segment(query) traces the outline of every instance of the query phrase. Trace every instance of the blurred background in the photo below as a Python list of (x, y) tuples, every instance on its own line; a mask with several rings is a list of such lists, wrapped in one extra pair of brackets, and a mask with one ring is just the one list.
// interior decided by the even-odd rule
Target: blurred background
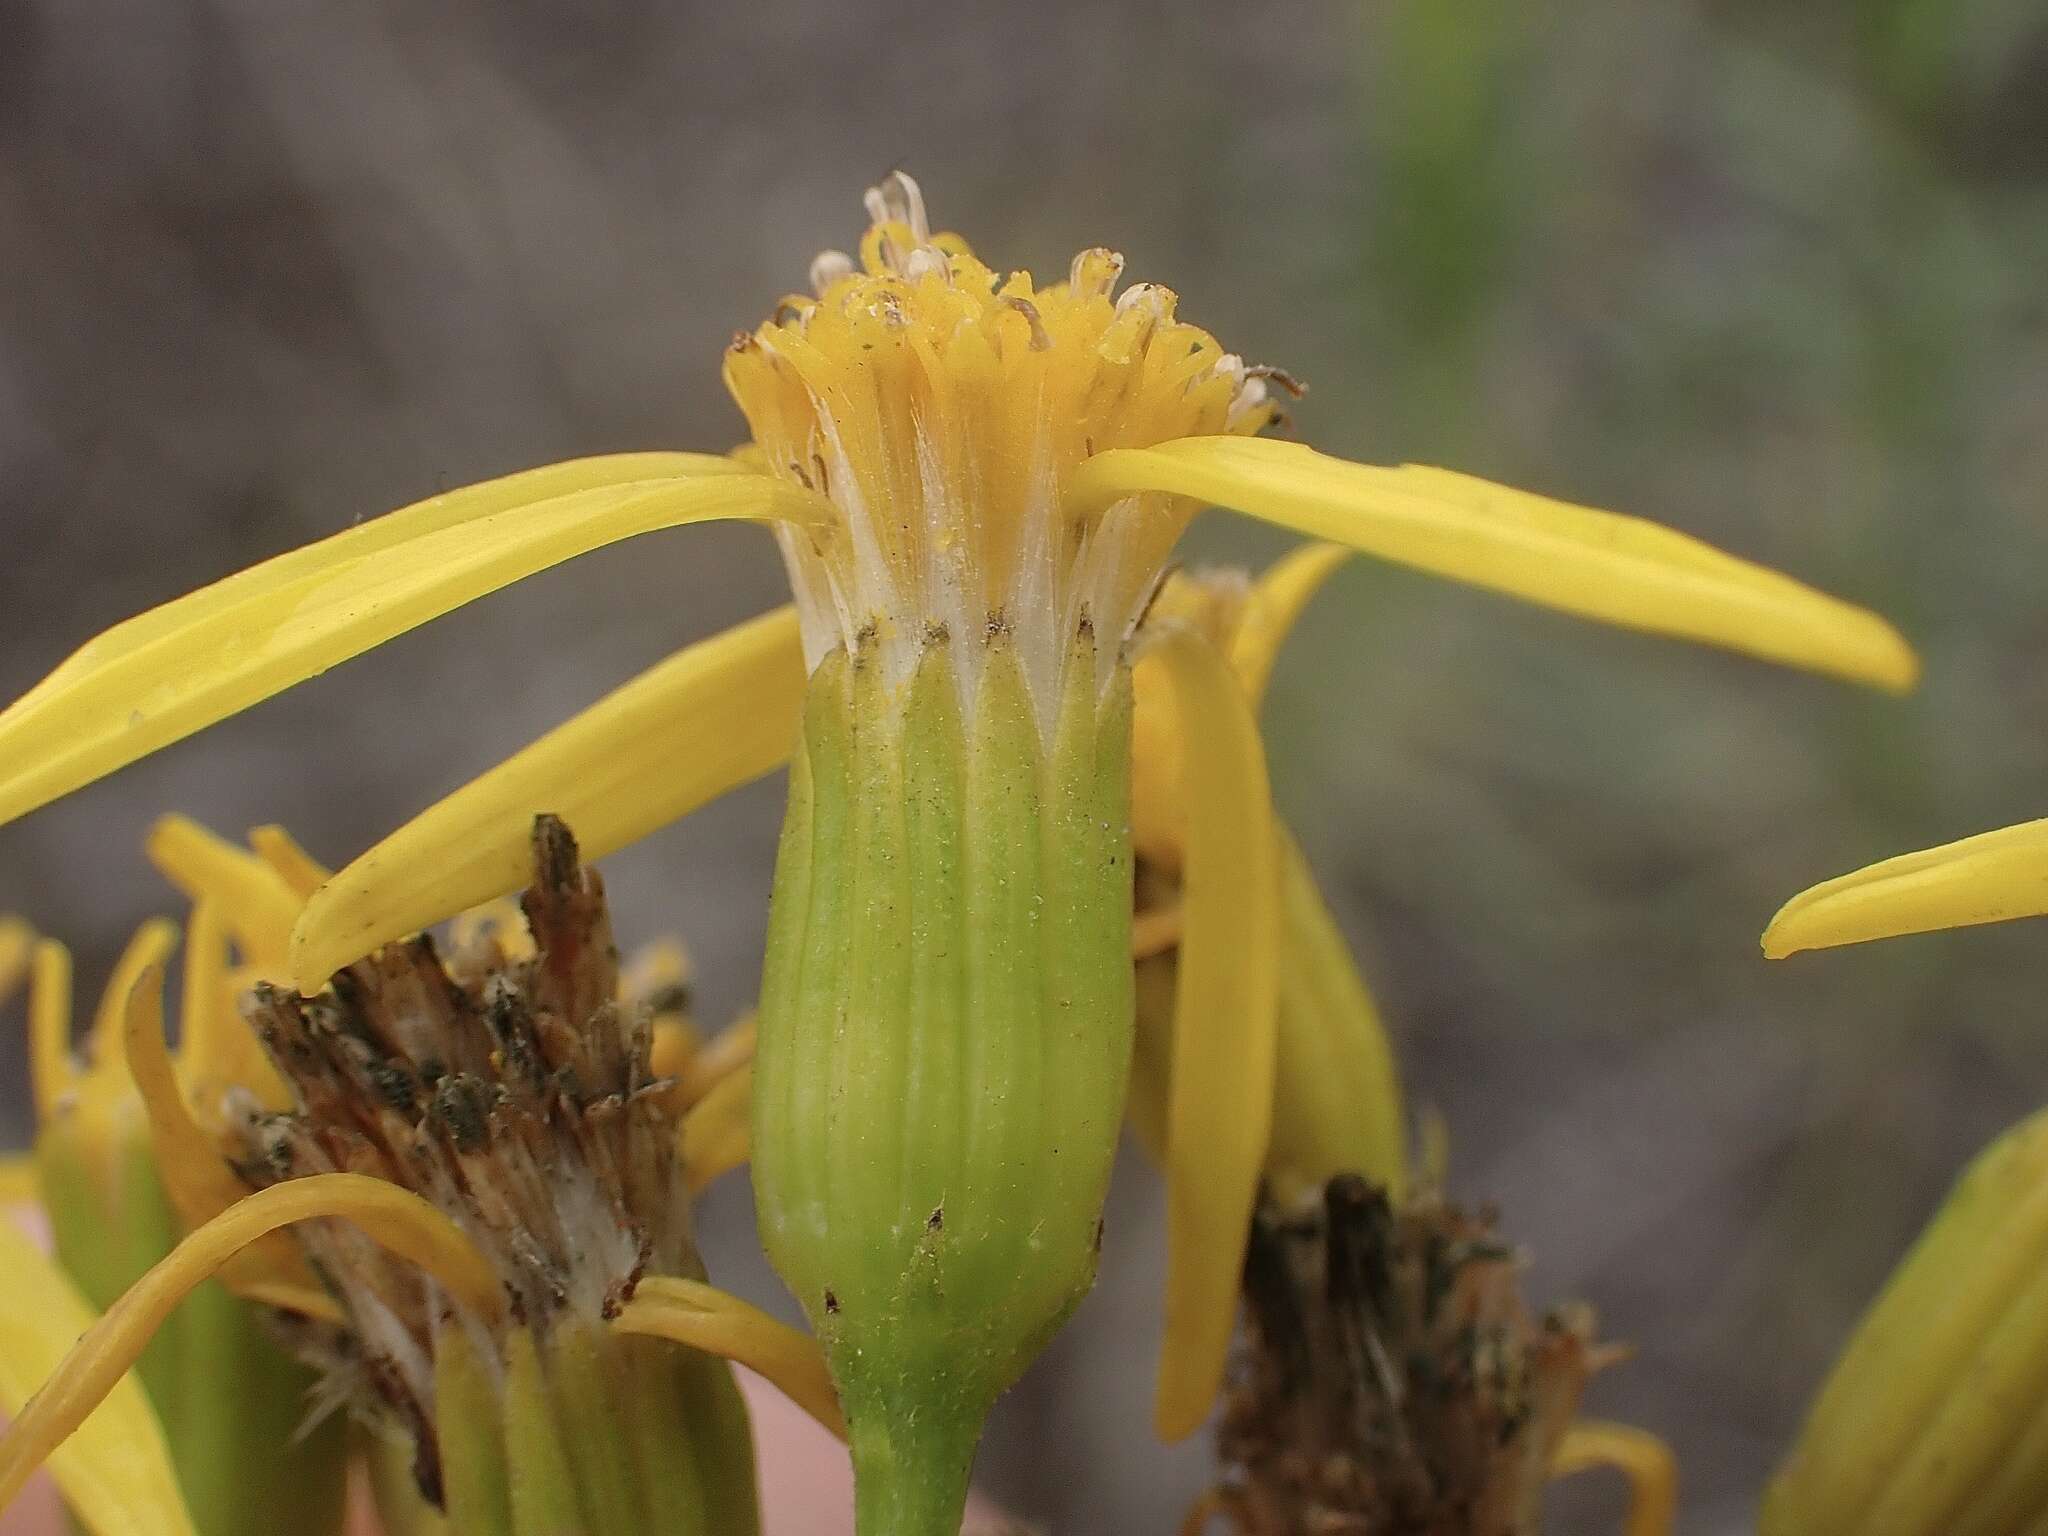
[[(1309, 381), (1296, 429), (1322, 447), (1375, 461), (1428, 460), (1663, 520), (1890, 613), (1924, 648), (1926, 685), (1906, 702), (1570, 621), (1383, 568), (1341, 573), (1285, 657), (1268, 712), (1277, 790), (1362, 957), (1423, 1105), (1449, 1118), (1454, 1194), (1499, 1203), (1541, 1301), (1583, 1296), (1638, 1353), (1595, 1385), (1590, 1407), (1667, 1434), (1684, 1458), (1686, 1532), (1745, 1530), (1760, 1482), (1853, 1319), (1973, 1148), (2048, 1096), (2040, 926), (1961, 932), (1765, 965), (1755, 936), (1782, 898), (1868, 859), (2048, 812), (2048, 516), (2048, 15), (2032, 0), (1849, 0), (1801, 6), (1656, 0), (1243, 5), (1056, 1), (994, 9), (757, 0), (746, 4), (0, 0), (0, 694), (15, 695), (101, 626), (250, 562), (435, 490), (538, 462), (625, 447), (725, 448), (742, 428), (716, 377), (721, 346), (860, 228), (860, 189), (900, 164), (991, 262), (1057, 272), (1077, 247), (1111, 244), (1229, 345)], [(276, 819), (335, 862), (665, 652), (777, 601), (783, 581), (766, 537), (716, 525), (613, 548), (485, 601), (0, 832), (0, 903), (75, 944), (88, 996), (137, 920), (176, 905), (138, 852), (151, 817), (178, 808), (228, 832)], [(1103, 1283), (1046, 1360), (1003, 1406), (982, 1469), (992, 1491), (1054, 1532), (1168, 1531), (1211, 1472), (1201, 1440), (1162, 1451), (1147, 1428), (1162, 1249), (1159, 1186), (1132, 1157), (1115, 1193)], [(781, 794), (770, 782), (606, 864), (626, 940), (684, 933), (712, 1022), (749, 1003)], [(743, 1180), (710, 1199), (705, 1244), (718, 1278), (789, 1311), (754, 1247)], [(1196, 558), (1265, 560), (1278, 542), (1212, 516), (1187, 547)], [(1612, 1490), (1573, 1489), (1560, 1528), (1612, 1529)], [(5, 1130), (27, 1135), (20, 1034), (5, 1039)]]

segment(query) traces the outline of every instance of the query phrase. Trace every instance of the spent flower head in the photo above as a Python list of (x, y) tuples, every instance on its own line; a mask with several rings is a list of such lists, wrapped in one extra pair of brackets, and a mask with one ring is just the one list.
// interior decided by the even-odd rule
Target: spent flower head
[[(102, 1317), (76, 1307), (53, 1312), (34, 1357), (54, 1369), (0, 1443), (0, 1500), (49, 1453), (87, 1482), (109, 1475), (94, 1405), (124, 1392), (121, 1376), (211, 1274), (262, 1308), (272, 1334), (322, 1374), (315, 1409), (342, 1407), (407, 1449), (418, 1499), (444, 1509), (457, 1536), (503, 1530), (512, 1518), (610, 1530), (620, 1521), (741, 1531), (755, 1527), (754, 1472), (746, 1414), (719, 1354), (745, 1356), (835, 1428), (839, 1415), (814, 1344), (705, 1284), (690, 1232), (690, 1193), (734, 1161), (726, 1085), (747, 1075), (744, 1050), (698, 1048), (678, 1014), (678, 956), (658, 950), (623, 986), (601, 886), (558, 821), (534, 828), (535, 879), (515, 924), (493, 911), (458, 925), (448, 960), (426, 936), (375, 951), (312, 998), (257, 980), (236, 1026), (271, 1064), (265, 1078), (195, 1074), (204, 1089), (190, 1097), (163, 1039), (161, 930), (116, 993), (134, 1120), (192, 1231), (106, 1300)], [(213, 905), (247, 920), (264, 863), (174, 819), (153, 839)], [(176, 1362), (185, 1396), (250, 1392), (233, 1356), (196, 1349)], [(180, 1529), (182, 1466), (147, 1491), (166, 1530)], [(30, 1253), (9, 1258), (42, 1291), (54, 1284)], [(243, 1459), (262, 1446), (255, 1428), (219, 1447)], [(267, 1410), (287, 1428), (303, 1382)], [(327, 1487), (323, 1511), (339, 1513), (338, 1487)], [(223, 973), (188, 961), (187, 979)], [(714, 1134), (692, 1137), (707, 1114)]]

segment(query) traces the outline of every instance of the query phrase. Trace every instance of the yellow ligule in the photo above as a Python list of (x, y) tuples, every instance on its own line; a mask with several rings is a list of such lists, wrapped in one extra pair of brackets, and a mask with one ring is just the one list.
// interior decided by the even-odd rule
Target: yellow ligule
[(70, 1049), (72, 1006), (72, 962), (68, 949), (56, 940), (39, 940), (33, 954), (30, 999), (30, 1069), (38, 1124), (50, 1124), (78, 1076)]
[(1170, 1440), (1198, 1427), (1220, 1386), (1234, 1318), (1243, 1254), (1271, 1122), (1276, 1049), (1280, 914), (1275, 836), (1262, 747), (1253, 718), (1234, 676), (1212, 646), (1190, 634), (1167, 634), (1154, 651), (1170, 677), (1188, 745), (1182, 764), (1188, 809), (1181, 950), (1175, 1006), (1167, 1133), (1168, 1257), (1165, 1334), (1155, 1410), (1158, 1430)]
[(1352, 553), (1341, 545), (1314, 542), (1289, 552), (1261, 574), (1250, 589), (1228, 654), (1255, 715), (1263, 698), (1281, 648), (1309, 603), (1332, 574)]
[(1654, 523), (1548, 499), (1445, 470), (1419, 466), (1389, 468), (1352, 464), (1291, 442), (1224, 436), (1197, 438), (1099, 453), (1078, 467), (1068, 489), (1079, 506), (1103, 508), (1130, 494), (1159, 491), (1206, 500), (1354, 550), (1618, 626), (1714, 644), (1752, 655), (1903, 692), (1918, 678), (1918, 660), (1898, 631), (1877, 615)]
[(302, 989), (322, 986), (330, 973), (381, 944), (523, 885), (529, 874), (528, 830), (535, 813), (554, 813), (573, 826), (587, 858), (601, 857), (784, 763), (794, 745), (805, 673), (795, 614), (786, 607), (684, 650), (648, 671), (403, 826), (334, 876), (307, 904), (294, 939), (293, 973)]
[(267, 824), (250, 829), (249, 839), (252, 849), (285, 883), (301, 902), (329, 878), (331, 872), (310, 855), (283, 826)]
[(796, 489), (728, 465), (714, 476), (608, 483), (606, 473), (590, 471), (596, 487), (563, 493), (538, 470), (547, 494), (496, 483), (450, 497), (468, 510), (446, 515), (441, 502), (411, 509), (240, 573), (126, 623), (90, 643), (0, 716), (0, 821), (16, 817), (465, 603), (592, 549), (651, 531), (715, 518), (804, 521), (815, 514), (811, 500)]
[(299, 1221), (327, 1218), (348, 1219), (379, 1243), (425, 1270), (458, 1302), (495, 1321), (503, 1312), (503, 1293), (489, 1263), (449, 1219), (418, 1195), (387, 1182), (359, 1174), (331, 1173), (296, 1179), (250, 1195), (186, 1237), (85, 1331), (0, 1438), (0, 1507), (12, 1499), (31, 1473), (75, 1432), (114, 1390), (173, 1309), (188, 1293), (256, 1240)]
[(1552, 1463), (1552, 1476), (1561, 1477), (1592, 1468), (1611, 1468), (1622, 1473), (1630, 1485), (1631, 1499), (1625, 1536), (1671, 1536), (1676, 1517), (1677, 1465), (1670, 1448), (1659, 1438), (1636, 1427), (1601, 1421), (1578, 1421), (1568, 1429)]
[(1948, 844), (1894, 857), (1811, 887), (1788, 901), (1773, 919), (1762, 940), (1766, 956), (1780, 959), (1802, 950), (1862, 942), (1879, 938), (2048, 914), (2048, 818), (1983, 833)]
[(612, 1324), (619, 1331), (668, 1339), (744, 1365), (770, 1382), (833, 1434), (844, 1440), (847, 1431), (822, 1353), (815, 1340), (742, 1301), (705, 1283), (674, 1277), (655, 1276), (644, 1279)]
[[(80, 1415), (68, 1437), (43, 1449), (66, 1503), (93, 1536), (194, 1536), (193, 1522), (182, 1498), (162, 1429), (136, 1377), (116, 1372), (94, 1412)], [(60, 1369), (74, 1341), (97, 1326), (94, 1311), (61, 1271), (12, 1223), (0, 1219), (0, 1287), (7, 1300), (0, 1308), (0, 1408), (19, 1417), (38, 1386)], [(0, 1488), (0, 1507), (12, 1501), (27, 1473), (23, 1471)]]
[(224, 925), (242, 948), (245, 961), (260, 967), (275, 967), (283, 958), (302, 902), (282, 876), (260, 857), (222, 838), (187, 816), (169, 813), (156, 819), (145, 841), (145, 854), (161, 873), (191, 901), (212, 900)]
[(751, 1102), (753, 1075), (751, 1067), (742, 1067), (724, 1076), (684, 1115), (680, 1132), (684, 1176), (692, 1195), (697, 1195), (726, 1173), (744, 1164), (750, 1156)]

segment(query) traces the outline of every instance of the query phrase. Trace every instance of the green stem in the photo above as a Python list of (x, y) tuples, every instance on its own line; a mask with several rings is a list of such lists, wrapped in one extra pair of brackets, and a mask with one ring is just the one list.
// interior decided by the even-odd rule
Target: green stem
[(859, 1416), (851, 1424), (851, 1447), (856, 1489), (856, 1536), (958, 1536), (965, 1508), (968, 1484), (983, 1414), (978, 1410), (963, 1414), (925, 1412)]

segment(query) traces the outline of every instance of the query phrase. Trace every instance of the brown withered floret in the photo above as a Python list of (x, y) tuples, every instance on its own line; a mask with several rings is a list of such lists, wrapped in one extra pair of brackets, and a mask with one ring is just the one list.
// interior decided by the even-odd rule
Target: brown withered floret
[(1267, 1202), (1256, 1217), (1246, 1266), (1247, 1332), (1227, 1393), (1218, 1441), (1226, 1477), (1189, 1518), (1190, 1532), (1222, 1515), (1250, 1536), (1532, 1536), (1538, 1528), (1538, 1500), (1556, 1449), (1590, 1374), (1604, 1362), (1583, 1307), (1532, 1318), (1520, 1295), (1517, 1257), (1495, 1234), (1492, 1223), (1425, 1193), (1396, 1211), (1381, 1192), (1357, 1176), (1339, 1176), (1305, 1209), (1283, 1212)]
[[(330, 989), (312, 997), (264, 986), (246, 998), (243, 1010), (294, 1094), (296, 1108), (280, 1115), (241, 1105), (239, 1174), (254, 1188), (332, 1170), (370, 1174), (418, 1192), (453, 1220), (496, 1266), (514, 1323), (544, 1332), (560, 1320), (596, 1321), (617, 1311), (644, 1271), (699, 1277), (669, 1081), (652, 1074), (652, 1008), (618, 1005), (618, 959), (599, 875), (581, 865), (573, 837), (559, 820), (542, 816), (534, 825), (535, 881), (521, 899), (532, 953), (483, 927), (446, 959), (427, 936), (387, 946), (334, 976)], [(329, 1372), (329, 1394), (393, 1413), (417, 1438), (419, 1481), (431, 1498), (438, 1490), (431, 1410), (434, 1339), (439, 1329), (465, 1327), (480, 1344), (495, 1345), (485, 1325), (463, 1314), (418, 1271), (344, 1222), (319, 1222), (297, 1229), (309, 1259), (348, 1317), (346, 1329), (298, 1324), (290, 1342)]]

